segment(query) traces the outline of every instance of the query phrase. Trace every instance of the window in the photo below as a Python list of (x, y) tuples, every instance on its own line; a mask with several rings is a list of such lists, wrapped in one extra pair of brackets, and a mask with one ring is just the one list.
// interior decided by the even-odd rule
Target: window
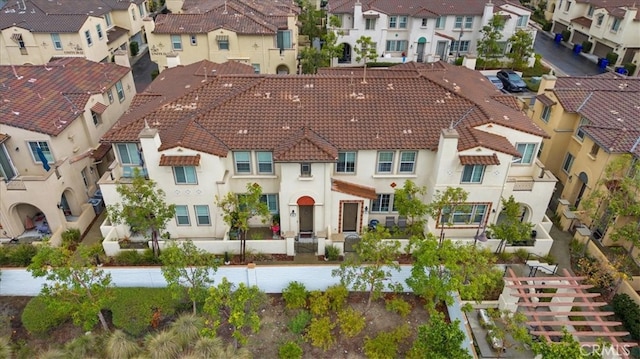
[(462, 27), (464, 17), (462, 16), (456, 16), (455, 19), (454, 25), (454, 29), (461, 29)]
[(584, 139), (584, 132), (582, 128), (582, 126), (587, 125), (589, 121), (585, 118), (581, 118), (575, 133), (575, 136), (581, 141), (585, 140)]
[(407, 24), (408, 18), (407, 16), (400, 16), (399, 19), (399, 28), (405, 29), (407, 28)]
[(120, 102), (123, 102), (125, 98), (125, 96), (123, 86), (121, 81), (117, 81), (115, 87), (116, 87), (116, 91)]
[(250, 152), (246, 151), (240, 152), (234, 152), (235, 169), (236, 173), (241, 174), (247, 174), (251, 173), (251, 169)]
[(365, 21), (365, 30), (373, 30), (375, 29), (376, 19), (374, 18), (366, 18)]
[(311, 177), (311, 164), (309, 163), (302, 163), (301, 166), (301, 177)]
[(593, 157), (597, 157), (598, 152), (600, 147), (596, 144), (594, 143), (591, 149), (589, 154)]
[(137, 144), (133, 143), (120, 143), (116, 145), (119, 156), (121, 165), (132, 165), (136, 166), (141, 165), (142, 162), (141, 159)]
[(222, 51), (226, 51), (229, 50), (230, 46), (229, 45), (229, 40), (228, 36), (224, 35), (220, 36), (217, 36), (216, 41), (217, 39), (218, 49)]
[(516, 27), (526, 27), (528, 23), (528, 15), (524, 15), (519, 17), (517, 22)]
[(428, 19), (426, 18), (422, 18), (421, 23), (421, 27), (427, 27), (428, 21)]
[(487, 213), (488, 204), (476, 204), (470, 205), (464, 204), (466, 205), (459, 205), (452, 207), (443, 207), (439, 221), (440, 226), (445, 225), (478, 225), (484, 223), (484, 220)]
[(436, 29), (442, 29), (445, 27), (446, 21), (446, 17), (442, 16), (441, 16), (436, 19)]
[(516, 147), (522, 158), (515, 158), (513, 164), (531, 164), (533, 161), (533, 154), (535, 153), (536, 145), (535, 143), (517, 143)]
[(110, 104), (114, 102), (114, 98), (113, 96), (112, 89), (109, 89), (107, 92), (107, 96)]
[(465, 20), (465, 29), (472, 29), (473, 25), (473, 17), (466, 17)]
[(377, 194), (377, 198), (372, 202), (370, 212), (389, 212), (391, 207), (390, 205), (391, 203), (391, 194)]
[(614, 18), (611, 28), (612, 33), (613, 32), (617, 32), (618, 31), (620, 27), (621, 21), (619, 18)]
[(209, 209), (209, 205), (194, 205), (194, 210), (196, 217), (197, 225), (202, 226), (206, 226), (211, 225)]
[(197, 44), (197, 36), (192, 34), (191, 36), (190, 34), (190, 43), (192, 46), (196, 46)]
[(254, 73), (259, 74), (260, 74), (260, 64), (256, 63), (254, 63), (253, 65), (252, 63), (253, 70), (254, 68)]
[(538, 159), (541, 155), (543, 149), (544, 143), (545, 142), (541, 142), (537, 153), (537, 155)]
[(103, 34), (102, 29), (100, 24), (97, 24), (96, 26), (96, 30), (98, 37), (100, 40), (103, 39)]
[(603, 22), (604, 18), (604, 14), (601, 14), (597, 16), (597, 26), (601, 26)]
[(88, 189), (89, 185), (87, 170), (87, 168), (86, 167), (81, 170), (81, 177), (82, 177), (85, 188)]
[(63, 49), (63, 45), (61, 41), (60, 37), (58, 33), (52, 33), (51, 35), (53, 46), (55, 50), (61, 50)]
[(258, 172), (260, 174), (272, 174), (273, 172), (273, 164), (272, 153), (270, 152), (257, 152), (256, 155), (257, 156)]
[(145, 10), (144, 3), (142, 3), (138, 5), (138, 9), (141, 16), (142, 17), (146, 16), (145, 15)]
[(451, 46), (451, 51), (454, 52), (468, 52), (469, 47), (469, 43), (468, 39), (463, 41), (452, 41)]
[(485, 167), (484, 165), (465, 165), (464, 168), (462, 178), (462, 183), (481, 183), (483, 178)]
[(341, 173), (355, 173), (356, 152), (339, 152), (338, 157), (338, 161), (336, 167), (336, 172)]
[(131, 15), (133, 20), (135, 21), (136, 19), (135, 9), (132, 8), (131, 11)]
[(176, 221), (178, 226), (189, 226), (190, 224), (189, 216), (188, 211), (188, 207), (185, 205), (176, 205), (175, 207), (175, 211)]
[(91, 35), (89, 30), (86, 30), (85, 32), (85, 36), (88, 46), (92, 46), (92, 40)]
[(14, 167), (12, 162), (7, 152), (4, 144), (0, 144), (0, 177), (4, 178), (5, 181), (8, 181), (14, 178), (17, 174)]
[(397, 17), (395, 16), (390, 16), (389, 19), (389, 28), (396, 28), (397, 26)]
[(550, 122), (549, 121), (551, 110), (551, 106), (546, 106), (546, 104), (543, 108), (540, 118), (546, 123)]
[(277, 34), (277, 47), (282, 50), (283, 49), (288, 49), (292, 47), (291, 35), (291, 31), (289, 30), (279, 30)]
[(171, 35), (171, 39), (172, 47), (173, 50), (180, 51), (182, 50), (182, 46), (181, 37), (180, 35)]
[(567, 12), (570, 10), (571, 5), (571, 1), (567, 1), (567, 3), (566, 3), (564, 11)]
[(408, 41), (404, 40), (388, 40), (386, 43), (386, 51), (389, 52), (403, 52), (407, 50)]
[(415, 168), (416, 152), (414, 151), (401, 151), (400, 154), (399, 172), (402, 173), (413, 173)]
[(93, 111), (91, 111), (92, 119), (95, 126), (97, 126), (101, 123), (102, 123), (101, 119), (100, 114), (97, 113)]
[(37, 151), (39, 147), (42, 152), (48, 163), (54, 163), (55, 161), (49, 146), (48, 142), (44, 141), (31, 141), (33, 142), (28, 142), (33, 158), (36, 163), (42, 163)]
[(589, 5), (589, 7), (587, 13), (587, 17), (589, 17), (589, 18), (593, 16), (594, 12), (595, 9), (593, 5)]
[(194, 166), (174, 166), (173, 169), (175, 181), (176, 184), (197, 184), (197, 178), (196, 171)]
[(278, 195), (276, 194), (262, 194), (259, 202), (266, 203), (270, 213), (278, 213)]
[(574, 156), (570, 153), (568, 152), (565, 157), (562, 168), (564, 169), (562, 170), (568, 174), (571, 169), (574, 160)]
[(113, 25), (111, 17), (109, 13), (106, 13), (104, 19), (105, 17), (105, 21), (108, 28), (112, 26)]
[(378, 153), (378, 159), (377, 172), (380, 173), (390, 173), (392, 172), (393, 164), (394, 152), (388, 151), (382, 151)]

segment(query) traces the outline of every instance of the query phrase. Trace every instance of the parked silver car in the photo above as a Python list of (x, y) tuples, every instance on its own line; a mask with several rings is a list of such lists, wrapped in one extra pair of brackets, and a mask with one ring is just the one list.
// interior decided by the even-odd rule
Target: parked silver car
[(502, 90), (503, 90), (504, 86), (502, 82), (497, 76), (493, 75), (485, 75), (485, 76), (497, 89)]

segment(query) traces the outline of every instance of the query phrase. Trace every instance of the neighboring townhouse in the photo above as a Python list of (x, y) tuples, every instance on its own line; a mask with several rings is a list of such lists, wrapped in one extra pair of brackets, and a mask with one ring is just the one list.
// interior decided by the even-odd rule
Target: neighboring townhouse
[[(229, 230), (215, 201), (216, 196), (245, 192), (247, 184), (256, 183), (261, 186), (270, 211), (279, 215), (281, 232), (300, 236), (329, 236), (362, 232), (374, 218), (384, 225), (388, 217), (397, 222), (398, 214), (394, 207), (394, 191), (409, 180), (429, 190), (423, 201), (432, 201), (435, 191), (458, 186), (469, 192), (468, 211), (444, 212), (445, 219), (452, 218), (446, 233), (452, 237), (473, 238), (480, 227), (496, 222), (502, 207), (500, 199), (513, 195), (523, 208), (523, 220), (534, 223), (539, 232), (556, 180), (537, 160), (535, 155), (541, 142), (547, 135), (520, 111), (515, 98), (501, 93), (478, 72), (440, 62), (428, 64), (407, 63), (388, 69), (367, 70), (367, 82), (362, 84), (362, 70), (341, 68), (323, 69), (316, 75), (292, 76), (231, 74), (227, 66), (235, 66), (244, 73), (251, 72), (251, 67), (236, 63), (218, 64), (202, 61), (194, 64), (167, 69), (143, 93), (138, 94), (131, 109), (102, 140), (113, 145), (118, 158), (99, 182), (106, 204), (112, 205), (121, 201), (115, 188), (122, 183), (129, 183), (135, 168), (141, 168), (166, 194), (168, 203), (176, 204), (176, 219), (168, 222), (167, 230), (172, 238), (207, 239), (225, 239)], [(429, 221), (428, 230), (435, 232), (447, 221)]]
[(485, 0), (452, 0), (437, 2), (422, 0), (385, 1), (379, 0), (331, 0), (327, 6), (329, 16), (337, 16), (341, 22), (341, 29), (332, 29), (339, 34), (338, 43), (344, 43), (343, 54), (338, 60), (339, 64), (356, 64), (356, 54), (353, 49), (361, 35), (371, 37), (376, 46), (377, 53), (382, 57), (378, 61), (391, 62), (402, 62), (406, 61), (427, 62), (446, 60), (470, 53), (476, 53), (477, 41), (482, 38), (481, 29), (495, 16), (502, 16), (506, 20), (501, 41), (505, 51), (509, 51), (507, 41), (517, 30), (522, 29), (531, 32), (534, 39), (536, 30), (528, 25), (531, 11), (518, 3), (504, 0), (489, 1)]
[(589, 52), (601, 58), (605, 58), (611, 52), (618, 54), (617, 62), (609, 65), (617, 66), (629, 63), (637, 64), (634, 76), (638, 74), (638, 65), (640, 61), (640, 15), (635, 1), (631, 0), (557, 0), (557, 5), (553, 13), (553, 26), (552, 31), (557, 34), (567, 30), (571, 31), (570, 43), (582, 45), (586, 41), (592, 42), (592, 46)]
[[(640, 157), (640, 79), (627, 77), (611, 73), (590, 77), (559, 77), (544, 75), (540, 87), (531, 115), (532, 121), (552, 136), (544, 140), (543, 147), (539, 154), (540, 161), (559, 179), (555, 197), (568, 200), (570, 205), (579, 209), (581, 202), (595, 187), (597, 182), (602, 178), (604, 169), (616, 158), (623, 154), (630, 154), (636, 158)], [(607, 229), (596, 225), (593, 230), (597, 238), (603, 237)]]
[(84, 0), (80, 1), (68, 0), (21, 0), (8, 2), (0, 11), (0, 65), (42, 65), (54, 58), (65, 57), (82, 57), (97, 62), (109, 62), (117, 49), (129, 51), (130, 42), (137, 42), (140, 49), (145, 46), (143, 23), (142, 19), (147, 17), (146, 0)]
[[(8, 238), (33, 235), (38, 236), (50, 231), (53, 241), (60, 241), (60, 233), (69, 228), (77, 228), (83, 233), (95, 216), (94, 209), (87, 201), (97, 190), (97, 181), (113, 159), (110, 147), (100, 146), (99, 140), (127, 109), (135, 94), (135, 88), (130, 68), (113, 63), (97, 63), (81, 58), (65, 58), (40, 66), (0, 65), (0, 178), (0, 238)], [(116, 60), (126, 65), (128, 61), (127, 54), (123, 52), (116, 55)]]
[(203, 60), (221, 63), (228, 61), (235, 61), (253, 66), (255, 73), (274, 74), (282, 74), (297, 73), (298, 40), (297, 16), (299, 9), (294, 2), (282, 2), (275, 0), (262, 1), (254, 0), (193, 0), (182, 2), (170, 2), (166, 5), (172, 13), (158, 15), (155, 20), (147, 19), (149, 23), (145, 27), (152, 61), (157, 63), (160, 71), (181, 64), (187, 65)]

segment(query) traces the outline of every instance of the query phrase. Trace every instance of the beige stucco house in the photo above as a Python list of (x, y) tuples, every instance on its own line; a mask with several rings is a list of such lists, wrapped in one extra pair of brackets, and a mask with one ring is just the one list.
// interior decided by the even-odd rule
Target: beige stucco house
[(22, 0), (15, 2), (8, 2), (0, 11), (0, 65), (44, 65), (53, 58), (66, 57), (81, 57), (97, 62), (109, 62), (117, 49), (129, 51), (129, 43), (136, 41), (141, 49), (145, 46), (143, 20), (148, 14), (146, 7), (146, 0), (121, 1), (117, 0), (85, 0), (81, 1), (63, 0), (52, 1), (44, 0)]
[[(542, 167), (535, 154), (546, 134), (521, 112), (514, 97), (500, 93), (478, 72), (440, 62), (429, 64), (408, 63), (385, 70), (368, 70), (365, 84), (360, 70), (338, 68), (321, 70), (317, 76), (251, 75), (251, 67), (235, 63), (218, 64), (202, 61), (189, 65), (167, 69), (134, 101), (135, 105), (102, 140), (113, 145), (117, 158), (99, 182), (107, 205), (118, 203), (117, 186), (130, 180), (134, 168), (141, 168), (167, 194), (167, 202), (177, 205), (176, 218), (168, 223), (167, 230), (174, 239), (212, 240), (228, 238), (228, 229), (215, 202), (216, 196), (244, 192), (247, 184), (256, 183), (263, 187), (264, 199), (273, 214), (279, 215), (282, 233), (297, 237), (334, 236), (362, 233), (372, 220), (398, 222), (398, 214), (394, 207), (394, 190), (410, 180), (429, 189), (424, 201), (430, 201), (437, 190), (460, 186), (469, 192), (469, 213), (453, 213), (452, 227), (446, 229), (452, 238), (473, 238), (479, 228), (496, 221), (502, 208), (500, 199), (513, 195), (523, 208), (523, 219), (535, 224), (541, 237), (545, 231), (541, 226), (556, 179)], [(439, 231), (443, 220), (429, 221), (429, 231)]]
[(217, 63), (235, 61), (253, 66), (255, 73), (274, 74), (297, 73), (298, 38), (297, 17), (299, 9), (293, 2), (263, 1), (218, 0), (214, 1), (193, 0), (167, 2), (168, 9), (173, 13), (157, 15), (156, 20), (146, 19), (145, 27), (152, 61), (158, 64), (160, 71), (178, 64), (191, 64), (205, 59)]
[[(98, 63), (80, 58), (66, 58), (40, 66), (0, 66), (0, 240), (23, 237), (39, 237), (49, 232), (54, 242), (59, 241), (61, 232), (69, 228), (77, 228), (83, 233), (95, 216), (94, 209), (87, 201), (98, 190), (97, 181), (108, 166), (109, 159), (113, 158), (98, 141), (125, 111), (135, 95), (135, 88), (130, 68), (114, 63)], [(115, 56), (125, 65), (129, 63), (126, 52)]]

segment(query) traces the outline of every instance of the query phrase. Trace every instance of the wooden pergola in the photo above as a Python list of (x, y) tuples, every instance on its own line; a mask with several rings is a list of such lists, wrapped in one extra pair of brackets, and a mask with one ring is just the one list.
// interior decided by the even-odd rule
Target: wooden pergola
[[(564, 268), (562, 276), (536, 277), (517, 277), (512, 269), (508, 268), (507, 275), (504, 279), (506, 287), (516, 291), (510, 295), (518, 298), (517, 307), (527, 318), (527, 324), (533, 328), (531, 334), (540, 336), (551, 342), (551, 336), (563, 336), (563, 331), (552, 329), (546, 330), (550, 327), (571, 326), (574, 330), (569, 332), (583, 345), (597, 345), (595, 338), (602, 338), (616, 348), (624, 346), (630, 348), (638, 345), (638, 343), (624, 342), (619, 341), (619, 338), (630, 334), (624, 331), (616, 331), (613, 327), (620, 325), (622, 323), (607, 320), (607, 317), (615, 313), (600, 311), (596, 308), (607, 305), (607, 302), (593, 302), (592, 299), (600, 296), (600, 293), (589, 293), (585, 291), (594, 286), (579, 283), (587, 277), (574, 276)], [(573, 321), (562, 317), (581, 316), (594, 319), (579, 321)], [(577, 331), (574, 326), (590, 326), (593, 331)], [(620, 356), (625, 359), (629, 358), (625, 351), (618, 351)], [(557, 293), (543, 293), (543, 289), (555, 289)], [(576, 312), (571, 311), (571, 307), (580, 307), (582, 311)], [(552, 298), (553, 301), (540, 301), (541, 298)], [(559, 298), (556, 302), (553, 298)]]

